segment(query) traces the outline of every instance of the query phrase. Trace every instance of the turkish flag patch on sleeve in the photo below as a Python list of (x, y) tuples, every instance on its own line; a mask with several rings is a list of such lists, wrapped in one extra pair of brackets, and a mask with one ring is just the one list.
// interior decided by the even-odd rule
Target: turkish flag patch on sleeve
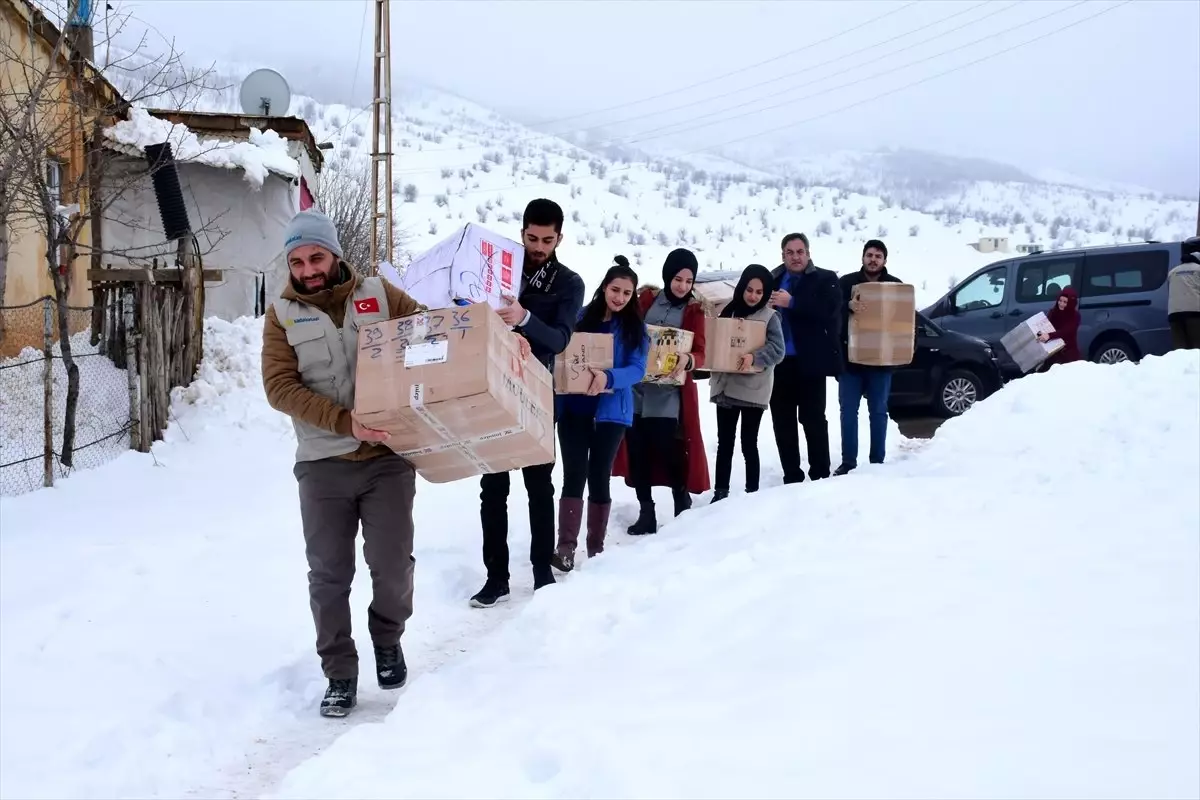
[(357, 312), (361, 314), (374, 313), (380, 313), (380, 308), (379, 303), (377, 298), (367, 298), (355, 301), (355, 308)]

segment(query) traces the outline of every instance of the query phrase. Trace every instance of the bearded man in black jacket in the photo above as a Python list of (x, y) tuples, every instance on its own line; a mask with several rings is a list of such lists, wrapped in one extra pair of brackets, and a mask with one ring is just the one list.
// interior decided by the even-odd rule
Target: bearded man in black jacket
[[(502, 319), (529, 342), (531, 354), (552, 372), (555, 356), (567, 348), (583, 303), (584, 285), (580, 277), (557, 260), (556, 249), (562, 240), (563, 210), (557, 203), (547, 199), (537, 199), (528, 203), (523, 216), (522, 238), (525, 252), (519, 295), (515, 298), (508, 297), (498, 312)], [(510, 473), (484, 474), (481, 478), (481, 518), (483, 533), (483, 558), (487, 572), (485, 586), (470, 599), (473, 606), (485, 609), (509, 598), (508, 508)], [(531, 535), (530, 554), (535, 590), (554, 582), (551, 565), (555, 541), (555, 492), (552, 480), (554, 462), (521, 469), (528, 497)]]

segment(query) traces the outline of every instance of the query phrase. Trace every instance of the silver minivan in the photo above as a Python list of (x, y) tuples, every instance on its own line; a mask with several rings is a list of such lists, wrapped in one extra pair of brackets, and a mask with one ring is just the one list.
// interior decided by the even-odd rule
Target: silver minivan
[[(1080, 297), (1081, 324), (1078, 342), (1082, 356), (1098, 363), (1111, 363), (1164, 354), (1172, 348), (1167, 318), (1167, 272), (1189, 252), (1200, 250), (1200, 237), (1181, 242), (1148, 242), (1026, 254), (987, 265), (964, 280), (922, 313), (946, 329), (984, 339), (1001, 353), (1000, 339), (1021, 321), (1037, 313), (1049, 311), (1061, 289), (1074, 286)], [(1016, 369), (1006, 357), (1006, 376)]]

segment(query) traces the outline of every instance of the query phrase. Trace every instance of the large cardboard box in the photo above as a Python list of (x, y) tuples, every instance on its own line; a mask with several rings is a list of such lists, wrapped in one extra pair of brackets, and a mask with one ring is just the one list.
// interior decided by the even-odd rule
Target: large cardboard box
[(912, 285), (895, 282), (865, 282), (855, 287), (853, 296), (867, 305), (863, 311), (850, 314), (848, 330), (848, 359), (851, 363), (869, 366), (901, 366), (911, 363), (915, 349), (915, 290)]
[(1037, 339), (1038, 332), (1053, 333), (1054, 329), (1044, 313), (1039, 313), (1020, 323), (1001, 338), (1001, 345), (1021, 370), (1026, 373), (1042, 364), (1045, 360), (1065, 346), (1061, 339), (1050, 340), (1044, 343)]
[(485, 473), (500, 472), (551, 462), (555, 459), (552, 381), (549, 371), (533, 357), (522, 362), (516, 336), (487, 304), (479, 304), (432, 311), (362, 327), (359, 333), (355, 411), (362, 424), (392, 433), (388, 446), (410, 461), (426, 480), (439, 484)]
[(691, 352), (694, 337), (691, 331), (666, 326), (646, 325), (647, 331), (650, 342), (646, 372), (641, 382), (671, 385), (682, 385), (685, 378), (673, 380), (668, 377), (684, 354)]
[[(592, 376), (590, 369), (612, 369), (614, 362), (613, 340), (612, 334), (575, 332), (572, 336), (567, 348), (556, 356), (554, 374), (554, 391), (559, 394), (586, 394), (590, 384)], [(612, 393), (610, 388), (604, 393)]]
[[(765, 345), (766, 339), (766, 323), (761, 321), (727, 317), (725, 318), (706, 318), (705, 369), (710, 372), (738, 372), (737, 365), (741, 355), (752, 353)], [(752, 367), (750, 372), (760, 372), (762, 368)]]
[[(445, 308), (453, 305), (485, 302), (494, 308), (502, 307), (501, 295), (516, 295), (519, 289), (523, 265), (524, 249), (522, 245), (474, 223), (469, 223), (413, 260), (399, 279), (399, 287), (428, 308)], [(387, 270), (382, 273), (394, 282), (395, 271)]]

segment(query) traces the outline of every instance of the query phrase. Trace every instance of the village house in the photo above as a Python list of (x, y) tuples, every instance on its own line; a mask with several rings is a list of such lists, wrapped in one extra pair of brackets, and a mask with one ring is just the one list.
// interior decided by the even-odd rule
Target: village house
[(144, 146), (170, 142), (191, 230), (205, 271), (216, 271), (221, 277), (205, 282), (205, 315), (227, 319), (265, 313), (266, 303), (279, 294), (287, 273), (282, 256), (283, 230), (296, 212), (313, 206), (324, 158), (307, 124), (300, 118), (133, 108), (127, 118), (104, 131), (106, 184), (120, 189), (103, 211), (104, 268), (138, 268), (174, 265), (176, 245), (165, 235)]
[[(28, 108), (35, 110), (22, 141), (29, 147), (22, 149), (15, 137), (0, 138), (0, 307), (22, 306), (55, 292), (47, 257), (47, 226), (31, 194), (37, 185), (32, 170), (42, 179), (51, 202), (65, 213), (90, 214), (91, 208), (88, 180), (92, 138), (98, 127), (111, 124), (124, 115), (126, 104), (117, 89), (91, 64), (91, 32), (85, 24), (69, 26), (65, 34), (28, 0), (0, 0), (0, 115), (19, 128)], [(85, 226), (77, 240), (76, 256), (66, 264), (66, 248), (59, 248), (59, 269), (68, 286), (68, 302), (74, 306), (90, 306), (91, 296), (85, 273), (90, 263), (90, 233)], [(7, 354), (29, 344), (40, 344), (43, 336), (40, 318), (29, 332), (12, 319), (0, 320), (0, 351)], [(39, 163), (30, 163), (29, 146), (39, 151)]]

